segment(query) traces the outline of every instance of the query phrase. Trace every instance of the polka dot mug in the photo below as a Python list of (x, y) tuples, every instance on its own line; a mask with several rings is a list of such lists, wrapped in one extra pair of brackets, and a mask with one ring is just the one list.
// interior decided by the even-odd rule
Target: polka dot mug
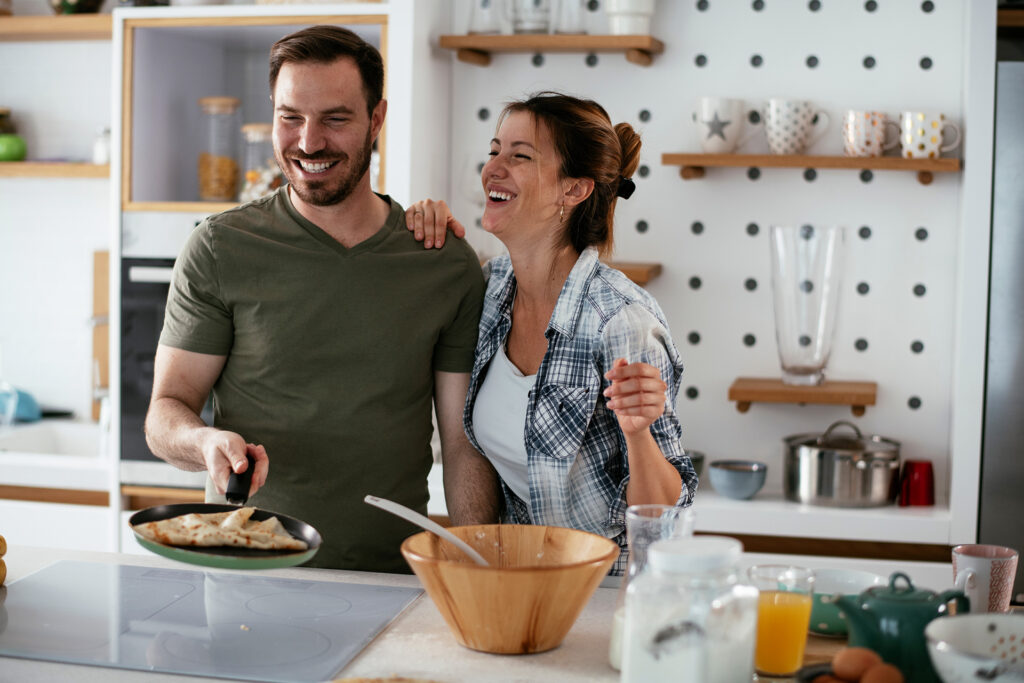
[[(904, 111), (900, 115), (901, 141), (901, 154), (903, 158), (924, 159), (939, 158), (943, 152), (950, 151), (959, 145), (961, 137), (960, 129), (957, 125), (946, 120), (944, 115), (936, 112)], [(946, 137), (946, 130), (952, 131), (954, 139), (946, 145), (941, 144)]]
[(772, 153), (777, 155), (800, 154), (822, 137), (829, 124), (829, 118), (826, 112), (815, 109), (810, 101), (770, 98), (764, 112), (765, 128), (769, 147)]
[[(848, 110), (843, 114), (842, 131), (845, 155), (849, 157), (880, 157), (883, 152), (896, 147), (900, 141), (900, 131), (897, 123), (888, 119), (885, 113), (874, 111), (864, 111)], [(891, 126), (895, 134), (889, 142), (885, 140), (887, 132)]]

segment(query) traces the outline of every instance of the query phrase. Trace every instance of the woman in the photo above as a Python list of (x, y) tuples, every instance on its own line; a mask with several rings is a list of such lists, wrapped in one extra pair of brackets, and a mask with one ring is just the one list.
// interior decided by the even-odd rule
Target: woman
[[(697, 477), (680, 444), (681, 430), (674, 408), (682, 367), (659, 306), (649, 294), (597, 259), (611, 250), (613, 213), (618, 196), (627, 197), (634, 191), (630, 178), (639, 163), (640, 138), (628, 123), (613, 126), (605, 110), (593, 101), (547, 92), (505, 106), (481, 176), (487, 199), (481, 225), (503, 242), (509, 253), (491, 260), (484, 272), (488, 279), (474, 365), (464, 413), (464, 425), (470, 441), (489, 460), (500, 477), (503, 521), (572, 527), (600, 534), (626, 546), (624, 514), (628, 505), (649, 503), (688, 506), (697, 488)], [(428, 200), (409, 207), (406, 224), (420, 236), (454, 222), (443, 203)], [(620, 574), (626, 565), (623, 552), (611, 573)]]

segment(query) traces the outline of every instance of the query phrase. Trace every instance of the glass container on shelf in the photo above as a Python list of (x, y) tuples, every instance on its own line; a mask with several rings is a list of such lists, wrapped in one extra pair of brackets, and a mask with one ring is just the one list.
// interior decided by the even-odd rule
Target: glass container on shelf
[(249, 202), (273, 191), (284, 183), (284, 178), (276, 162), (272, 142), (272, 123), (247, 123), (241, 127), (244, 140), (243, 166), (244, 172), (243, 185), (239, 199), (243, 202)]
[(238, 193), (239, 167), (237, 159), (238, 117), (239, 99), (232, 97), (220, 96), (202, 97), (198, 102), (203, 112), (205, 132), (198, 162), (199, 196), (201, 200), (218, 201), (234, 201)]
[(0, 161), (21, 161), (25, 159), (27, 150), (25, 142), (17, 133), (16, 127), (11, 117), (11, 110), (8, 108), (0, 108)]

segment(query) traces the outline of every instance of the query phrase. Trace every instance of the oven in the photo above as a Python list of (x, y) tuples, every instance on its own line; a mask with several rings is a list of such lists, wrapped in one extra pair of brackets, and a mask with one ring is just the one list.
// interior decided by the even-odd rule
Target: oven
[[(124, 257), (121, 262), (121, 332), (120, 379), (120, 456), (122, 483), (152, 485), (202, 487), (206, 473), (183, 472), (156, 457), (146, 445), (144, 423), (153, 387), (154, 359), (163, 323), (166, 303), (174, 262), (174, 258), (154, 258)], [(209, 400), (201, 416), (208, 424), (212, 424), (212, 405)]]

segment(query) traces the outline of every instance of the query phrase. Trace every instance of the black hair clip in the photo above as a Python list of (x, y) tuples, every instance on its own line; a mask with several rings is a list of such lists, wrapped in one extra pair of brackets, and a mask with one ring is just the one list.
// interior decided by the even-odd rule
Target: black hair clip
[(630, 198), (636, 187), (634, 182), (630, 178), (620, 177), (618, 188), (616, 193), (618, 197), (625, 199)]

